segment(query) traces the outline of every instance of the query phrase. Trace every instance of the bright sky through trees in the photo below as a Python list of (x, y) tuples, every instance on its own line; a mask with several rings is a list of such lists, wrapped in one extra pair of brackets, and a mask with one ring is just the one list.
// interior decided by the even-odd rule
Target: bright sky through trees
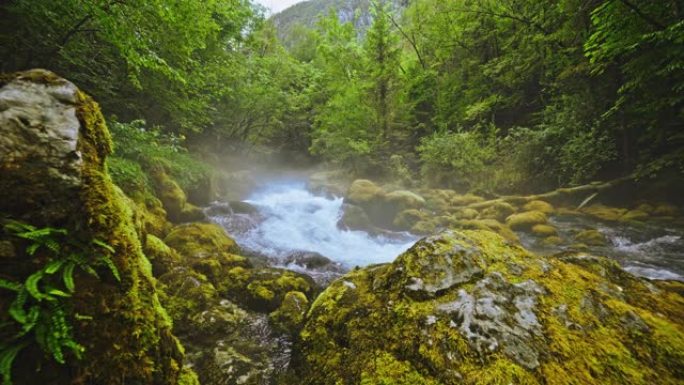
[(277, 13), (287, 8), (292, 5), (304, 1), (302, 0), (256, 0), (256, 2), (268, 8), (272, 14)]

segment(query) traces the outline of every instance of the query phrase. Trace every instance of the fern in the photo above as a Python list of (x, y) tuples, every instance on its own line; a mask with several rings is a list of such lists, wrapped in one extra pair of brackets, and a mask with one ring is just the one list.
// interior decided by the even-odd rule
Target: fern
[[(9, 307), (8, 314), (14, 322), (16, 332), (10, 340), (0, 344), (0, 373), (3, 385), (11, 385), (11, 369), (16, 356), (28, 345), (35, 343), (55, 361), (61, 364), (67, 363), (67, 351), (79, 360), (82, 356), (85, 348), (74, 340), (72, 329), (69, 320), (71, 312), (69, 299), (76, 290), (74, 275), (76, 268), (99, 279), (96, 267), (106, 267), (117, 281), (121, 281), (120, 273), (110, 255), (115, 252), (114, 248), (102, 241), (97, 239), (84, 242), (70, 236), (66, 230), (48, 227), (42, 228), (19, 222), (11, 222), (5, 225), (5, 230), (18, 238), (29, 241), (26, 251), (28, 255), (45, 261), (41, 268), (29, 275), (23, 283), (15, 282), (0, 278), (0, 288), (17, 293)], [(93, 319), (87, 316), (74, 314), (75, 319)]]

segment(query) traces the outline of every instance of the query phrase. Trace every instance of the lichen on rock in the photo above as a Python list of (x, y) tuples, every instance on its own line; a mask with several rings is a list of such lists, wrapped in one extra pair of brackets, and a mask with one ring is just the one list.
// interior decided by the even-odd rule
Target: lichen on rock
[(678, 384), (684, 374), (684, 301), (681, 283), (648, 282), (626, 273), (614, 262), (604, 258), (568, 253), (554, 257), (537, 256), (489, 231), (447, 231), (420, 241), (392, 263), (355, 270), (331, 284), (311, 305), (296, 350), (293, 372), (298, 384), (412, 383), (431, 384), (566, 384), (570, 383), (633, 384)]

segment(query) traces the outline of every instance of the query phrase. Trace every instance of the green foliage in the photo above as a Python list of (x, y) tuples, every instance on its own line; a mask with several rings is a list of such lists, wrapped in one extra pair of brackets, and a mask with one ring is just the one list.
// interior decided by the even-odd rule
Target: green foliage
[(423, 165), (422, 172), (424, 178), (430, 182), (449, 185), (453, 187), (464, 187), (469, 188), (480, 187), (486, 178), (485, 174), (495, 155), (492, 140), (475, 132), (440, 132), (427, 137), (422, 140), (418, 150)]
[(98, 268), (102, 267), (109, 271), (117, 281), (121, 280), (118, 269), (109, 255), (115, 251), (112, 247), (96, 239), (84, 242), (70, 236), (66, 230), (48, 227), (40, 228), (18, 222), (10, 222), (4, 228), (8, 233), (27, 242), (26, 255), (41, 261), (41, 267), (26, 278), (23, 283), (0, 278), (0, 289), (8, 290), (16, 293), (8, 311), (10, 318), (15, 322), (11, 325), (16, 332), (8, 339), (0, 344), (0, 372), (4, 385), (11, 385), (11, 371), (13, 362), (20, 351), (32, 344), (36, 344), (55, 361), (63, 365), (67, 361), (66, 352), (73, 354), (75, 358), (80, 359), (85, 349), (74, 338), (69, 318), (70, 310), (69, 299), (76, 290), (74, 275), (76, 268), (99, 279)]
[(158, 127), (148, 128), (143, 120), (136, 120), (129, 123), (122, 123), (115, 121), (109, 122), (109, 128), (115, 143), (115, 156), (108, 160), (109, 169), (115, 182), (123, 187), (140, 188), (149, 188), (149, 181), (142, 169), (161, 165), (184, 188), (191, 187), (201, 180), (207, 177), (209, 170), (207, 166), (193, 157), (182, 145), (184, 137), (165, 133)]

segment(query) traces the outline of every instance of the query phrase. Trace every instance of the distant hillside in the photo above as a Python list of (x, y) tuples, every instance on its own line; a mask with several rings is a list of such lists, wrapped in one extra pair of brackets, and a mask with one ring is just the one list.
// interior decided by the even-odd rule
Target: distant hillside
[[(278, 35), (281, 40), (286, 43), (290, 34), (295, 26), (300, 25), (310, 28), (314, 26), (321, 15), (327, 15), (331, 9), (336, 9), (341, 22), (354, 22), (356, 28), (361, 34), (370, 26), (372, 19), (369, 10), (371, 0), (309, 0), (292, 6), (275, 15), (271, 18), (278, 31)], [(408, 0), (390, 0), (395, 7), (404, 7), (408, 2)]]

